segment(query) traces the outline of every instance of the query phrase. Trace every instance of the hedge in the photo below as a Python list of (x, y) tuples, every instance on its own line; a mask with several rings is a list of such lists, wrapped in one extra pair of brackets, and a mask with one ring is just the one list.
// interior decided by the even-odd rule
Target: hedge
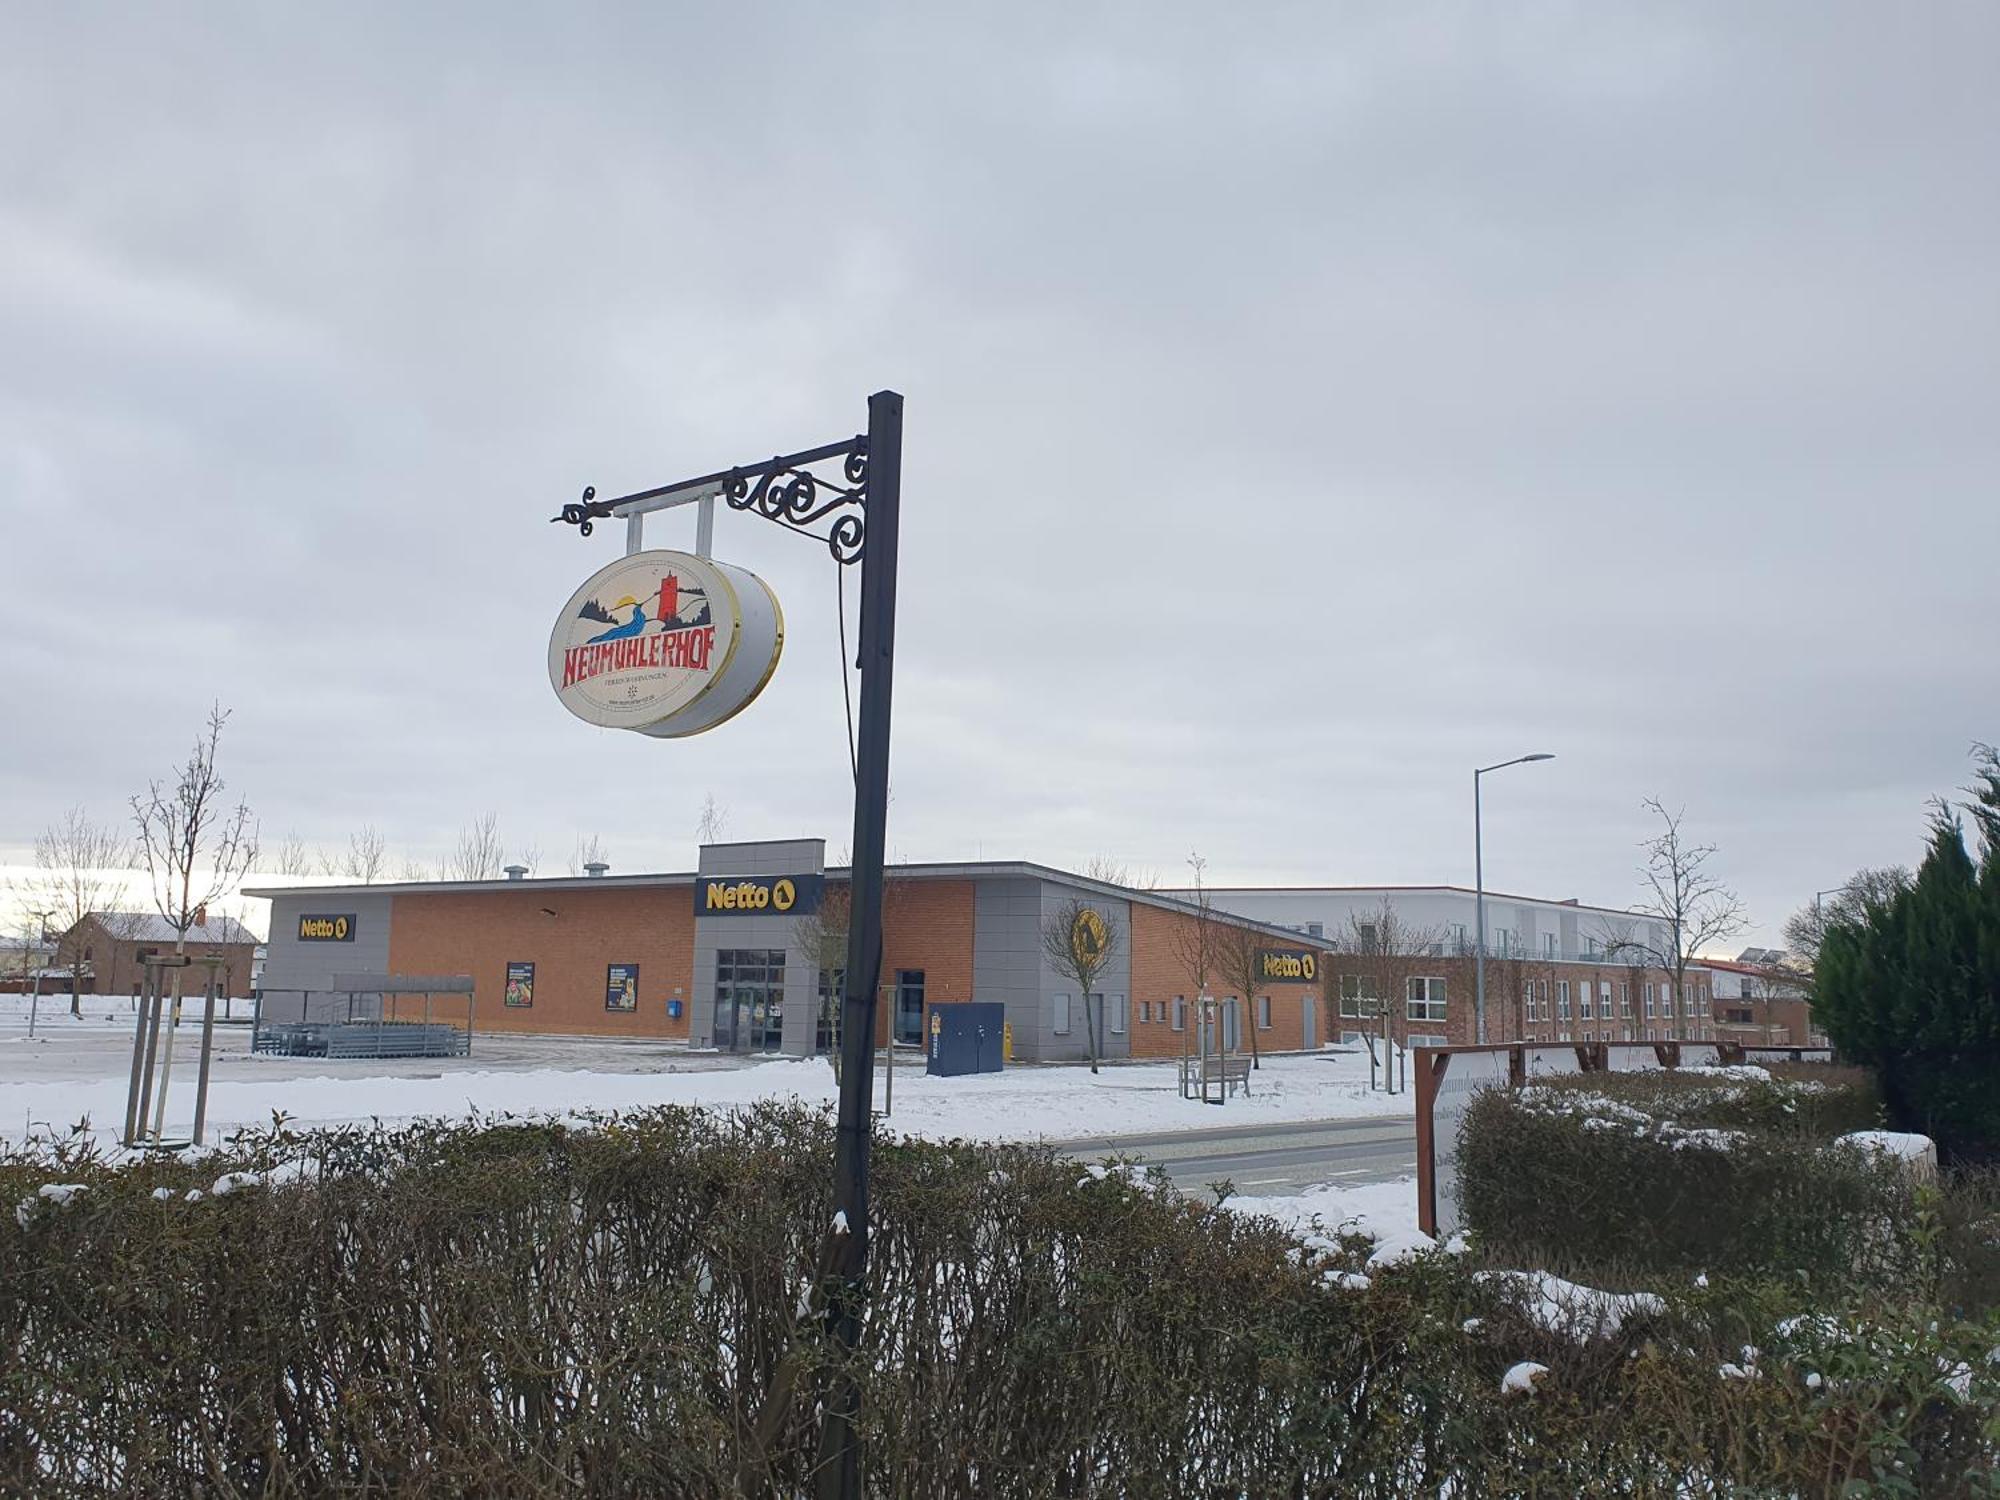
[[(821, 1331), (814, 1272), (830, 1222), (831, 1127), (820, 1113), (762, 1106), (731, 1117), (668, 1109), (573, 1126), (544, 1122), (256, 1134), (207, 1159), (114, 1163), (80, 1142), (0, 1154), (0, 1193), (19, 1210), (0, 1219), (0, 1491), (32, 1495), (795, 1496), (810, 1493), (817, 1401), (840, 1368)], [(1999, 1371), (1972, 1362), (1994, 1331), (1883, 1312), (1882, 1338), (1908, 1354), (1812, 1384), (1802, 1360), (1829, 1361), (1877, 1334), (1845, 1320), (1743, 1381), (1717, 1371), (1784, 1309), (1676, 1301), (1604, 1338), (1552, 1330), (1516, 1286), (1443, 1254), (1363, 1271), (1367, 1243), (1329, 1232), (1303, 1244), (1274, 1224), (1179, 1199), (1160, 1178), (1086, 1171), (1039, 1148), (881, 1142), (877, 1145), (871, 1303), (859, 1358), (868, 1492), (885, 1496), (1286, 1496), (1459, 1495), (1821, 1493), (1915, 1477), (1926, 1494), (1976, 1494), (2000, 1456), (1989, 1433)], [(1523, 1360), (1548, 1367), (1533, 1395), (1503, 1394), (1503, 1377)]]

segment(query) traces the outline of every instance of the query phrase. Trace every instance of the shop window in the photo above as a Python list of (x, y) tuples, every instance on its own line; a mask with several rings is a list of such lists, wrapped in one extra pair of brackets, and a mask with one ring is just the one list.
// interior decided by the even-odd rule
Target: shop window
[(1058, 993), (1052, 996), (1052, 1030), (1055, 1035), (1069, 1035), (1072, 1029), (1071, 1006), (1071, 996), (1066, 993)]

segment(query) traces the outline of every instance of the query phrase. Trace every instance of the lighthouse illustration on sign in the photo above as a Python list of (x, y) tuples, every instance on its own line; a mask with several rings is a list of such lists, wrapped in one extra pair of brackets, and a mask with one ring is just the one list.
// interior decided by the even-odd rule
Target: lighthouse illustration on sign
[(746, 570), (682, 552), (648, 551), (631, 554), (599, 570), (577, 590), (559, 617), (548, 650), (551, 683), (564, 705), (581, 718), (603, 727), (635, 729), (659, 738), (699, 733), (726, 720), (757, 696), (776, 668), (783, 639), (782, 613), (769, 587)]

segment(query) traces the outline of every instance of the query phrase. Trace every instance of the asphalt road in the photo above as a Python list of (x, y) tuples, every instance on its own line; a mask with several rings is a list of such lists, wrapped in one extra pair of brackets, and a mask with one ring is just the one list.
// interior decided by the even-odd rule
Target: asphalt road
[(1209, 1184), (1226, 1178), (1240, 1195), (1285, 1197), (1324, 1183), (1360, 1183), (1393, 1180), (1416, 1173), (1414, 1122), (1397, 1118), (1365, 1118), (1288, 1124), (1264, 1124), (1150, 1135), (1132, 1134), (1058, 1142), (1065, 1154), (1087, 1162), (1109, 1155), (1131, 1156), (1164, 1167), (1177, 1189), (1203, 1195)]

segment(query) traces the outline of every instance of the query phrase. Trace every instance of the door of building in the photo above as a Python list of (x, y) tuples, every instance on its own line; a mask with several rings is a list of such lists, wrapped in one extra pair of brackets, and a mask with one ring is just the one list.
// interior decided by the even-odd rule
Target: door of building
[(1312, 995), (1302, 996), (1302, 1047), (1307, 1050), (1316, 1050), (1318, 1046), (1317, 1032), (1316, 1001)]
[(750, 1052), (781, 1051), (783, 1034), (785, 951), (781, 950), (725, 950), (718, 952), (715, 1004), (715, 1044), (720, 1050)]

